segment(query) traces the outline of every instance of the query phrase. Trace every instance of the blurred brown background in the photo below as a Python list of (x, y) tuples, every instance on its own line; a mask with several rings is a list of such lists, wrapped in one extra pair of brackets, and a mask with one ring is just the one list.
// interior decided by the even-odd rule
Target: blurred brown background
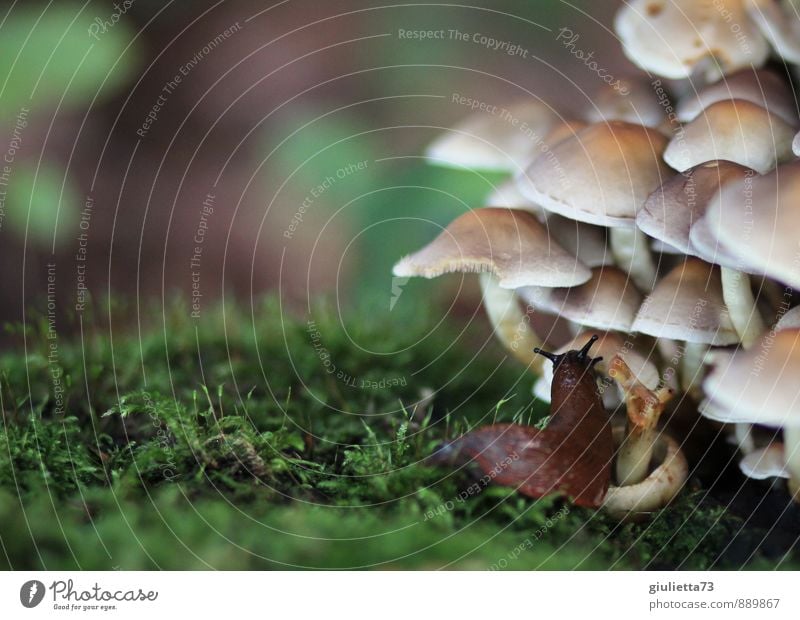
[[(189, 306), (193, 288), (201, 306), (224, 294), (246, 298), (277, 287), (289, 306), (318, 294), (333, 294), (342, 302), (364, 295), (389, 300), (392, 264), (401, 255), (435, 235), (439, 225), (478, 203), (502, 178), (431, 167), (420, 157), (428, 141), (470, 111), (451, 102), (453, 92), (503, 105), (536, 93), (569, 114), (579, 113), (601, 81), (555, 39), (564, 26), (580, 36), (578, 46), (621, 77), (632, 71), (609, 29), (617, 2), (543, 0), (475, 2), (458, 7), (416, 2), (384, 8), (366, 1), (176, 2), (122, 2), (5, 3), (0, 10), (0, 70), (6, 79), (0, 98), (0, 154), (14, 144), (0, 227), (0, 320), (22, 321), (25, 308), (45, 313), (49, 293), (62, 317), (79, 314), (84, 285), (94, 301), (109, 294), (129, 299), (183, 296)], [(526, 52), (510, 55), (471, 40), (404, 40), (397, 30), (457, 30), (519, 45)], [(48, 263), (56, 275), (48, 292)]]

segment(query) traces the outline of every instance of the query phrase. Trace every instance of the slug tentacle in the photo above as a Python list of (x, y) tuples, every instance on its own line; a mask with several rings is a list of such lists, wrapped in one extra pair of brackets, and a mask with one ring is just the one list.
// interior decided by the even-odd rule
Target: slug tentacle
[(590, 349), (599, 338), (597, 335), (593, 335), (585, 345), (581, 349), (569, 351), (562, 354), (556, 354), (537, 347), (533, 350), (535, 354), (541, 355), (552, 362), (554, 369), (558, 368), (565, 360), (573, 360), (584, 364), (589, 368), (593, 368), (595, 364), (602, 361), (603, 357), (591, 358), (589, 355)]

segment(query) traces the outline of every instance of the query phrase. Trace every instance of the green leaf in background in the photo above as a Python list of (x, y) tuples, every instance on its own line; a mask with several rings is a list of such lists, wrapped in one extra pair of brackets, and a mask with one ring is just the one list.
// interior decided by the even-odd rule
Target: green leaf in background
[(65, 106), (87, 105), (96, 95), (102, 96), (111, 92), (129, 80), (137, 63), (137, 55), (134, 49), (125, 50), (134, 33), (125, 23), (124, 16), (104, 32), (98, 31), (96, 37), (89, 34), (92, 24), (99, 28), (97, 20), (108, 20), (114, 10), (110, 5), (91, 5), (83, 7), (69, 3), (54, 3), (46, 8), (26, 2), (23, 8), (13, 8), (0, 29), (0, 117), (17, 113), (22, 106), (33, 107), (58, 104), (63, 94)]
[(14, 172), (7, 191), (6, 204), (6, 224), (19, 238), (26, 239), (26, 221), (27, 223), (27, 241), (44, 246), (61, 243), (75, 233), (79, 216), (80, 202), (77, 192), (65, 177), (66, 173), (52, 164), (42, 163), (37, 171), (36, 166), (31, 162), (21, 162)]

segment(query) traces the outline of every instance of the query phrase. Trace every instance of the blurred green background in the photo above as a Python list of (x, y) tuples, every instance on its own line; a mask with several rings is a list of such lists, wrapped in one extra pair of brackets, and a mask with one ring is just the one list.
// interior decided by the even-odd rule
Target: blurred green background
[[(86, 249), (83, 279), (91, 295), (121, 295), (130, 299), (191, 294), (195, 240), (206, 195), (213, 194), (214, 210), (206, 219), (200, 286), (205, 303), (227, 294), (245, 298), (276, 288), (289, 306), (326, 293), (345, 305), (356, 297), (373, 297), (385, 313), (392, 299), (391, 264), (426, 241), (455, 216), (478, 205), (503, 177), (427, 166), (423, 156), (425, 144), (469, 112), (448, 99), (455, 92), (502, 105), (536, 94), (570, 115), (579, 112), (596, 86), (591, 74), (554, 40), (557, 29), (569, 26), (609, 66), (630, 71), (607, 28), (616, 3), (517, 0), (458, 6), (421, 2), (380, 7), (368, 2), (162, 2), (138, 0), (125, 3), (4, 3), (0, 19), (0, 153), (15, 145), (2, 193), (0, 320), (23, 321), (25, 308), (40, 307), (46, 297), (46, 264), (58, 265), (57, 304), (66, 327), (78, 293), (77, 249)], [(523, 46), (527, 58), (505, 54), (470, 41), (448, 40), (407, 41), (398, 36), (398, 29), (440, 29), (482, 34)], [(461, 283), (410, 283), (403, 286), (434, 296), (448, 309)], [(286, 236), (294, 217), (309, 198), (302, 222)], [(337, 178), (337, 172), (360, 161), (365, 169)], [(332, 176), (335, 180), (318, 193), (315, 189)], [(88, 202), (91, 213), (80, 221)]]

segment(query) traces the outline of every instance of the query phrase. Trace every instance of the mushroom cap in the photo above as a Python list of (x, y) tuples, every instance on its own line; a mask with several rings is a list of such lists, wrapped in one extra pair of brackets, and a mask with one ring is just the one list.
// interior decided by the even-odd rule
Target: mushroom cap
[(664, 153), (664, 160), (676, 170), (683, 171), (711, 160), (728, 160), (763, 173), (773, 169), (777, 163), (792, 156), (791, 145), (795, 132), (794, 127), (762, 107), (748, 101), (732, 99), (717, 102), (707, 107), (702, 114), (686, 125), (670, 142)]
[[(616, 15), (614, 26), (623, 44), (625, 53), (631, 61), (647, 71), (673, 79), (688, 78), (702, 63), (710, 80), (744, 67), (761, 66), (768, 58), (769, 46), (758, 29), (747, 16), (741, 0), (717, 0), (713, 2), (693, 0), (630, 0), (625, 2)], [(739, 25), (738, 29), (731, 28), (731, 24)], [(742, 36), (748, 45), (742, 46)]]
[(661, 159), (667, 139), (656, 130), (620, 121), (593, 124), (553, 146), (550, 151), (534, 160), (523, 175), (517, 177), (522, 193), (547, 209), (571, 219), (609, 227), (634, 227), (636, 213), (649, 194), (659, 186), (671, 173)]
[(769, 111), (793, 126), (797, 126), (799, 121), (797, 106), (790, 86), (786, 80), (770, 70), (748, 68), (736, 72), (713, 84), (708, 85), (697, 91), (693, 91), (679, 102), (677, 109), (678, 118), (682, 122), (689, 122), (696, 119), (708, 107), (717, 102), (734, 99), (748, 101)]
[(605, 85), (591, 96), (591, 103), (585, 114), (586, 120), (591, 123), (597, 123), (607, 121), (623, 121), (655, 128), (662, 126), (666, 119), (666, 112), (664, 103), (660, 101), (650, 81), (644, 77), (620, 78), (618, 87)]
[(543, 138), (543, 143), (540, 148), (534, 156), (534, 158), (545, 152), (560, 142), (575, 135), (589, 125), (586, 122), (578, 120), (561, 120), (553, 125)]
[(708, 214), (704, 214), (694, 223), (690, 231), (690, 238), (692, 254), (701, 258), (705, 261), (746, 273), (753, 274), (758, 274), (759, 270), (748, 266), (742, 257), (738, 257), (721, 243), (713, 233)]
[[(610, 386), (615, 383), (609, 376), (609, 365), (614, 357), (618, 355), (623, 359), (637, 379), (649, 389), (656, 389), (660, 381), (659, 371), (655, 365), (644, 355), (638, 351), (632, 338), (625, 335), (613, 332), (598, 333), (592, 330), (583, 332), (564, 345), (558, 348), (554, 353), (559, 354), (583, 347), (595, 333), (599, 338), (592, 348), (593, 355), (604, 358), (594, 367), (601, 377), (601, 394), (605, 407), (612, 408), (621, 402), (621, 394), (619, 388), (612, 390)], [(534, 388), (535, 395), (546, 402), (550, 401), (549, 390), (551, 389), (554, 373), (552, 365), (546, 364), (543, 369), (541, 377)]]
[(544, 221), (550, 213), (543, 209), (520, 192), (517, 184), (512, 179), (504, 182), (495, 188), (485, 201), (487, 207), (492, 207), (518, 209), (529, 211), (535, 215), (540, 221)]
[(494, 112), (480, 111), (471, 114), (448, 131), (440, 136), (428, 147), (426, 154), (431, 163), (451, 167), (497, 171), (518, 171), (526, 164), (552, 126), (558, 122), (559, 118), (553, 109), (541, 101), (532, 99), (503, 108), (499, 106), (492, 106)]
[(581, 285), (569, 288), (524, 287), (516, 290), (522, 300), (532, 305), (533, 308), (565, 318), (584, 326), (604, 330), (629, 331), (643, 298), (625, 272), (615, 267), (608, 266), (592, 269), (592, 279)]
[(740, 416), (726, 409), (720, 404), (715, 402), (710, 399), (706, 398), (699, 405), (698, 410), (703, 417), (718, 422), (727, 424), (746, 423), (745, 417)]
[(779, 331), (785, 329), (795, 329), (800, 328), (800, 306), (797, 306), (784, 313), (774, 327), (775, 331)]
[(795, 155), (799, 157), (800, 157), (800, 132), (799, 132), (794, 136), (792, 144), (792, 150)]
[(740, 461), (739, 466), (743, 474), (752, 479), (762, 480), (775, 477), (779, 477), (788, 479), (790, 476), (785, 466), (784, 447), (782, 443), (775, 442), (769, 445), (764, 448), (756, 450), (748, 454)]
[(739, 338), (730, 318), (724, 302), (719, 268), (696, 258), (689, 258), (682, 264), (677, 266), (658, 282), (641, 307), (632, 326), (632, 331), (672, 340), (717, 345), (727, 345), (739, 342)]
[(727, 184), (720, 189), (719, 196), (713, 200), (705, 216), (711, 235), (715, 238), (737, 258), (751, 267), (755, 272), (767, 275), (795, 287), (800, 287), (800, 249), (797, 232), (800, 228), (800, 210), (796, 207), (800, 199), (800, 162), (796, 161), (779, 167), (766, 175)]
[(419, 251), (402, 259), (394, 267), (393, 272), (396, 277), (420, 276), (430, 278), (453, 272), (491, 272), (497, 277), (501, 288), (514, 289), (524, 286), (574, 286), (590, 280), (591, 273), (589, 269), (550, 238), (545, 227), (530, 213), (498, 208), (484, 208), (468, 212), (455, 219), (436, 239)]
[(734, 163), (726, 161), (710, 161), (673, 176), (651, 194), (636, 215), (637, 226), (645, 233), (670, 245), (684, 254), (697, 254), (692, 247), (690, 240), (690, 228), (705, 212), (708, 204), (718, 191), (721, 185), (731, 180), (742, 178), (747, 174), (747, 169)]
[(774, 0), (746, 0), (745, 4), (752, 20), (780, 57), (789, 62), (795, 64), (800, 63), (800, 24), (797, 18), (796, 10), (790, 1), (782, 3)]
[(703, 381), (703, 389), (709, 401), (700, 410), (704, 416), (727, 422), (746, 422), (774, 426), (800, 426), (800, 383), (796, 380), (800, 373), (800, 329), (788, 329), (773, 333), (767, 333), (751, 348), (747, 350), (740, 348), (733, 352), (715, 352), (712, 361), (712, 370)]
[(607, 243), (607, 232), (605, 228), (570, 219), (554, 214), (550, 214), (546, 224), (551, 237), (570, 253), (578, 257), (581, 262), (591, 268), (611, 264), (615, 261)]

